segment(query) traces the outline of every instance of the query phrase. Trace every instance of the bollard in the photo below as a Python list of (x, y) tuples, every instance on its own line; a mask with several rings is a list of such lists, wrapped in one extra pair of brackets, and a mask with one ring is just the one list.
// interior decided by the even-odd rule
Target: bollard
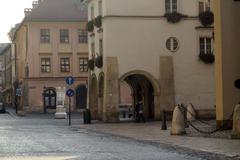
[(162, 112), (162, 125), (161, 130), (167, 130), (167, 127), (166, 120), (167, 122), (166, 117), (166, 111), (164, 109)]
[(181, 135), (186, 134), (185, 127), (184, 118), (184, 114), (181, 110), (179, 106), (176, 106), (173, 113), (172, 123), (171, 130), (171, 135)]
[(91, 114), (89, 109), (86, 109), (83, 113), (83, 120), (84, 124), (91, 124)]
[(187, 120), (190, 121), (194, 121), (196, 118), (196, 113), (194, 109), (192, 104), (190, 102), (187, 107)]
[(240, 104), (237, 104), (235, 107), (233, 117), (233, 127), (231, 135), (232, 140), (233, 139), (240, 139)]

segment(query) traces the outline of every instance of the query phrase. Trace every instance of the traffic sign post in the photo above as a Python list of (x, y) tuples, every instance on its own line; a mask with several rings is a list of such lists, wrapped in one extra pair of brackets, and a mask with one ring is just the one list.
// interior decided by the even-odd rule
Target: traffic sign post
[(67, 77), (66, 79), (66, 83), (69, 85), (72, 85), (74, 82), (74, 78), (70, 76), (71, 77)]
[[(70, 90), (69, 88), (66, 92), (66, 94), (69, 98), (69, 126), (71, 126), (71, 97), (75, 96), (74, 95), (74, 90), (70, 88)], [(66, 79), (66, 83), (70, 86), (74, 83), (74, 78), (70, 76), (71, 77), (67, 77)]]

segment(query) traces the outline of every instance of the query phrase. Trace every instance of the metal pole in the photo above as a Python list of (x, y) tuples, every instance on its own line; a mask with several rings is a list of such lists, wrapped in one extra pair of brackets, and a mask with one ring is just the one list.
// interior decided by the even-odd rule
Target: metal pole
[(69, 126), (71, 126), (71, 97), (69, 97)]
[(160, 129), (165, 130), (167, 130), (167, 126), (166, 121), (167, 121), (166, 116), (166, 111), (164, 109), (162, 112), (162, 128)]

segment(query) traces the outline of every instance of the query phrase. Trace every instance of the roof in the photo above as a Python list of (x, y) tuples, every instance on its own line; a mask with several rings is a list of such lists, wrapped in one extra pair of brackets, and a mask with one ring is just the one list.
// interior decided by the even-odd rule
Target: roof
[(24, 18), (20, 24), (15, 25), (13, 32), (11, 36), (11, 40), (14, 41), (16, 37), (16, 35), (18, 31), (24, 23), (25, 22), (32, 22), (30, 21), (37, 22), (54, 22), (58, 21), (60, 22), (64, 22), (77, 21), (75, 22), (82, 21), (87, 21), (88, 18), (87, 13), (87, 8), (86, 3), (83, 3), (82, 0), (38, 0), (39, 3), (38, 6), (33, 9), (30, 10), (32, 10), (29, 14), (29, 15)]
[(0, 55), (2, 55), (5, 51), (11, 47), (11, 44), (9, 43), (0, 43)]
[(83, 3), (81, 3), (81, 0), (41, 0), (38, 5), (38, 6), (32, 9), (31, 13), (29, 13), (29, 15), (24, 18), (24, 21), (71, 21), (87, 21), (87, 6)]

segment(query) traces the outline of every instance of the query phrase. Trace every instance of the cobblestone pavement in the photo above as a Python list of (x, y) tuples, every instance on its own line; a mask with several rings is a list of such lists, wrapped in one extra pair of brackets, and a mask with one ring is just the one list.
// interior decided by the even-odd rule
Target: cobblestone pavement
[(73, 115), (73, 126), (67, 126), (67, 120), (57, 120), (53, 119), (53, 115), (32, 115), (25, 117), (17, 117), (6, 114), (0, 114), (0, 160), (76, 160), (206, 160), (220, 160), (231, 159), (224, 156), (191, 150), (184, 148), (180, 148), (168, 145), (146, 142), (148, 141), (135, 140), (131, 138), (125, 138), (118, 136), (114, 136), (106, 133), (102, 133), (79, 127), (82, 122), (80, 118), (81, 115)]
[[(198, 152), (203, 154), (210, 153), (213, 155), (225, 155), (227, 160), (227, 157), (232, 157), (229, 159), (235, 159), (240, 160), (240, 140), (232, 140), (227, 137), (230, 133), (229, 131), (225, 131), (217, 133), (213, 136), (200, 134), (191, 128), (187, 128), (187, 135), (181, 136), (170, 136), (170, 125), (168, 122), (168, 130), (161, 130), (161, 122), (149, 122), (147, 123), (129, 123), (107, 124), (100, 124), (84, 125), (80, 125), (79, 127), (88, 129), (94, 131), (100, 132), (122, 137), (126, 137), (155, 144), (155, 143), (164, 146), (175, 146), (177, 151), (186, 150), (188, 149), (190, 153)], [(206, 128), (199, 126), (202, 129), (210, 129)]]

